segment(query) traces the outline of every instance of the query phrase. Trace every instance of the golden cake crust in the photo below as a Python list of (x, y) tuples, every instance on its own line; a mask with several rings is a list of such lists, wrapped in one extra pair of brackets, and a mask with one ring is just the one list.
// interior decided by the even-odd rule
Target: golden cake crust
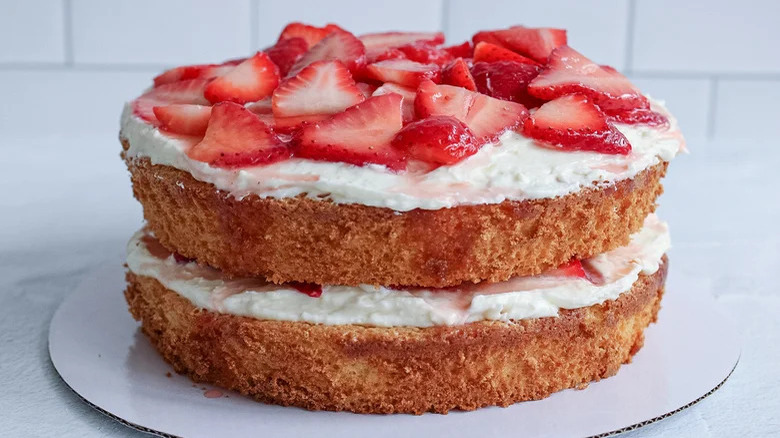
[(211, 184), (196, 180), (188, 173), (169, 166), (153, 165), (144, 158), (126, 160), (132, 179), (134, 195), (141, 202), (148, 225), (164, 246), (185, 256), (219, 269), (230, 277), (243, 276), (264, 277), (276, 283), (295, 281), (322, 284), (358, 285), (363, 284), (441, 287), (457, 285), (465, 282), (502, 281), (514, 276), (534, 275), (559, 266), (573, 258), (585, 258), (627, 244), (630, 234), (640, 229), (646, 216), (655, 210), (655, 201), (662, 191), (661, 180), (668, 164), (663, 162), (642, 172), (635, 177), (601, 189), (589, 189), (558, 198), (466, 206), (435, 210), (394, 211), (390, 209), (297, 197), (281, 199), (263, 198), (253, 195), (238, 200)]
[(668, 265), (666, 257), (656, 274), (640, 276), (632, 288), (615, 300), (585, 308), (561, 311), (559, 317), (531, 319), (508, 323), (488, 321), (450, 327), (442, 326), (427, 328), (401, 327), (386, 328), (351, 325), (325, 325), (256, 319), (215, 313), (195, 308), (188, 300), (167, 289), (155, 279), (128, 273), (126, 296), (132, 315), (142, 322), (142, 329), (162, 355), (178, 372), (187, 374), (196, 381), (209, 383), (234, 390), (263, 402), (301, 407), (314, 410), (343, 410), (361, 413), (422, 413), (428, 411), (442, 413), (457, 409), (469, 410), (492, 405), (506, 406), (519, 401), (540, 399), (565, 388), (584, 388), (589, 382), (614, 375), (643, 345), (643, 330), (657, 318)]

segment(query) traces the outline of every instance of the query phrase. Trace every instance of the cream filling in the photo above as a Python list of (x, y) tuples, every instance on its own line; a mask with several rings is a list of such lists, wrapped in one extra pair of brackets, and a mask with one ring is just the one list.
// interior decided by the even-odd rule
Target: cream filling
[(193, 140), (166, 134), (133, 115), (131, 105), (127, 104), (122, 115), (120, 136), (129, 142), (128, 158), (149, 158), (153, 164), (167, 165), (190, 173), (195, 179), (209, 183), (239, 199), (251, 194), (263, 197), (282, 198), (303, 195), (313, 198), (326, 198), (338, 203), (354, 203), (403, 211), (418, 209), (438, 209), (464, 205), (489, 204), (512, 200), (548, 198), (565, 195), (586, 188), (609, 186), (620, 180), (632, 178), (640, 172), (662, 161), (669, 161), (684, 148), (684, 142), (675, 120), (660, 102), (651, 101), (654, 109), (666, 115), (671, 123), (666, 127), (616, 125), (632, 144), (632, 152), (626, 156), (586, 152), (568, 152), (541, 147), (531, 139), (513, 131), (504, 133), (497, 143), (486, 145), (476, 154), (454, 165), (444, 166), (429, 172), (416, 169), (397, 174), (380, 165), (355, 166), (350, 164), (323, 162), (295, 158), (273, 164), (232, 170), (215, 167), (189, 158), (185, 153), (194, 144)]
[(595, 283), (583, 278), (557, 276), (551, 273), (527, 277), (517, 277), (504, 282), (489, 284), (484, 283), (445, 290), (416, 289), (400, 290), (365, 285), (357, 287), (341, 286), (324, 286), (320, 297), (311, 297), (289, 286), (270, 284), (254, 278), (226, 280), (217, 270), (201, 266), (194, 262), (180, 263), (143, 230), (133, 236), (127, 247), (127, 267), (137, 275), (154, 278), (167, 288), (189, 300), (194, 306), (216, 312), (270, 320), (301, 321), (331, 325), (350, 324), (387, 327), (396, 326), (426, 327), (440, 325), (453, 325), (486, 320), (504, 321), (556, 316), (559, 310), (585, 307), (616, 299), (622, 294), (630, 290), (640, 274), (649, 275), (657, 271), (663, 255), (671, 247), (667, 225), (652, 214), (646, 218), (643, 228), (632, 236), (629, 244), (583, 261), (602, 280)]

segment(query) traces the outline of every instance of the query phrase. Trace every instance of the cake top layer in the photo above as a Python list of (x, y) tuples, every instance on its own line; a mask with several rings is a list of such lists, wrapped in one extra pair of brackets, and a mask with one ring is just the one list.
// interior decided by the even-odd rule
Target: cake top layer
[[(458, 164), (513, 135), (531, 140), (533, 146), (563, 154), (584, 150), (601, 155), (631, 156), (633, 144), (620, 126), (665, 132), (680, 140), (669, 114), (654, 105), (625, 77), (609, 66), (600, 66), (568, 46), (565, 29), (515, 27), (476, 33), (470, 42), (445, 47), (442, 33), (388, 32), (356, 36), (332, 23), (322, 28), (294, 22), (286, 26), (276, 43), (248, 58), (210, 64), (175, 67), (154, 78), (154, 86), (131, 103), (132, 116), (174, 141), (189, 160), (233, 172), (292, 160), (335, 163), (363, 167), (390, 174), (423, 174)], [(128, 138), (127, 121), (123, 120), (123, 136)]]

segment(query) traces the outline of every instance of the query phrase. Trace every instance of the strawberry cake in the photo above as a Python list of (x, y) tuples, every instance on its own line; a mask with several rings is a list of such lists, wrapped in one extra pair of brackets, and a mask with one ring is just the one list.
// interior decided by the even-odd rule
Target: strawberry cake
[(135, 196), (142, 204), (147, 225), (128, 243), (126, 296), (131, 312), (160, 353), (179, 372), (268, 402), (307, 408), (372, 413), (448, 412), (536, 399), (615, 374), (642, 346), (644, 328), (657, 317), (667, 270), (668, 229), (653, 213), (668, 164), (685, 146), (676, 122), (661, 102), (649, 98), (614, 68), (597, 64), (570, 46), (564, 29), (517, 27), (479, 32), (462, 44), (445, 46), (442, 33), (385, 32), (357, 36), (332, 23), (323, 27), (291, 22), (271, 46), (251, 56), (222, 63), (180, 66), (159, 74), (150, 88), (125, 106), (119, 133)]

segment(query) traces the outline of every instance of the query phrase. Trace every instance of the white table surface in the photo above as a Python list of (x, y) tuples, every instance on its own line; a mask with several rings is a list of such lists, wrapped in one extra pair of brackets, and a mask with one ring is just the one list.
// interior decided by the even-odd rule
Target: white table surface
[[(2, 140), (0, 163), (0, 436), (51, 436), (68, 437), (145, 436), (102, 416), (83, 403), (60, 381), (47, 356), (47, 329), (53, 312), (85, 275), (109, 255), (123, 253), (126, 240), (141, 224), (140, 206), (132, 199), (127, 174), (118, 156), (119, 146), (114, 132), (79, 138), (23, 138)], [(659, 215), (670, 223), (674, 248), (670, 252), (671, 268), (677, 275), (695, 278), (715, 296), (720, 308), (735, 321), (744, 342), (740, 364), (721, 389), (695, 406), (665, 420), (630, 433), (626, 437), (667, 437), (780, 436), (780, 298), (777, 276), (780, 271), (780, 189), (777, 178), (780, 161), (780, 145), (748, 141), (724, 143), (692, 142), (693, 154), (676, 159), (667, 178)], [(666, 293), (686, 293), (682, 290), (670, 290)]]

